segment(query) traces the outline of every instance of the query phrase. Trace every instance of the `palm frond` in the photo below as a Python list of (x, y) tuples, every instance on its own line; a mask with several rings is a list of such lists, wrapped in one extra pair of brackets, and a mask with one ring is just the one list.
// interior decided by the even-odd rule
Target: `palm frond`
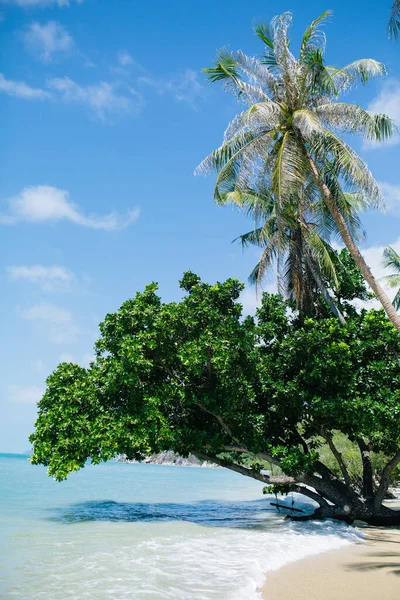
[(274, 209), (274, 202), (272, 196), (267, 192), (263, 192), (251, 190), (243, 190), (235, 189), (234, 191), (221, 193), (221, 204), (234, 204), (245, 211), (248, 216), (252, 216), (255, 221), (269, 217)]
[(400, 275), (394, 274), (390, 275), (387, 275), (380, 278), (381, 281), (385, 282), (385, 286), (386, 285), (391, 288), (400, 286)]
[(303, 76), (303, 83), (301, 87), (305, 89), (305, 99), (309, 102), (313, 103), (322, 96), (333, 97), (337, 97), (338, 93), (338, 89), (334, 75), (336, 70), (325, 65), (321, 49), (310, 49), (303, 57), (302, 62), (307, 68)]
[(217, 203), (221, 202), (223, 198), (222, 194), (226, 192), (231, 192), (236, 189), (241, 190), (246, 190), (251, 187), (251, 183), (254, 178), (254, 173), (258, 164), (259, 156), (267, 152), (270, 141), (269, 138), (270, 132), (266, 131), (262, 131), (257, 135), (248, 136), (246, 142), (237, 146), (234, 153), (230, 157), (222, 166), (218, 167), (219, 170), (214, 189), (214, 198)]
[(334, 76), (337, 82), (338, 87), (340, 91), (353, 87), (359, 84), (365, 84), (375, 77), (386, 75), (387, 71), (385, 65), (373, 59), (366, 58), (368, 59), (359, 59), (335, 71)]
[(240, 74), (236, 62), (229, 51), (222, 49), (217, 52), (217, 59), (214, 63), (213, 67), (203, 69), (203, 72), (207, 75), (207, 79), (213, 83), (226, 80), (232, 80), (236, 84), (240, 81)]
[(306, 109), (301, 109), (294, 112), (293, 117), (293, 124), (301, 133), (303, 137), (307, 140), (314, 134), (323, 132), (323, 128), (321, 122), (317, 113)]
[(384, 257), (383, 264), (385, 268), (389, 268), (395, 270), (400, 274), (400, 256), (391, 246), (387, 246), (384, 251), (383, 256)]
[(305, 182), (306, 172), (304, 156), (292, 131), (286, 131), (281, 138), (276, 143), (276, 147), (277, 151), (272, 172), (271, 180), (272, 190), (278, 202), (282, 203), (293, 195), (296, 195), (296, 190), (302, 189)]
[(330, 156), (332, 164), (338, 176), (342, 177), (348, 185), (354, 188), (364, 197), (368, 200), (369, 206), (377, 208), (383, 206), (383, 197), (375, 180), (366, 164), (348, 144), (326, 128), (322, 135), (316, 135), (313, 141), (313, 149), (318, 157), (323, 157)]
[[(381, 278), (391, 287), (395, 287), (400, 286), (400, 256), (391, 246), (387, 246), (384, 251), (383, 256), (383, 264), (385, 268), (393, 269), (395, 272), (395, 274), (388, 275)], [(398, 310), (400, 309), (400, 287), (396, 294), (394, 298), (392, 303), (395, 309)]]
[(250, 283), (255, 284), (258, 288), (268, 269), (271, 267), (273, 262), (277, 257), (279, 253), (277, 247), (277, 243), (279, 240), (279, 236), (278, 231), (271, 239), (268, 244), (263, 251), (260, 260), (250, 274), (248, 279)]
[(257, 37), (263, 41), (265, 45), (269, 47), (272, 51), (274, 49), (273, 40), (273, 33), (268, 23), (259, 22), (254, 25), (254, 31)]
[(254, 25), (254, 31), (257, 37), (262, 40), (266, 47), (267, 53), (262, 56), (260, 60), (261, 64), (266, 65), (271, 68), (277, 67), (277, 65), (274, 53), (274, 34), (272, 29), (269, 24), (261, 22)]
[(282, 111), (281, 107), (275, 102), (270, 101), (268, 102), (261, 102), (253, 104), (244, 115), (244, 119), (249, 128), (259, 127), (263, 126), (269, 129), (279, 129), (279, 122)]
[(303, 234), (307, 241), (307, 245), (311, 250), (313, 257), (317, 259), (317, 264), (321, 269), (322, 273), (337, 286), (338, 285), (338, 281), (335, 267), (331, 257), (333, 250), (327, 243), (321, 239), (314, 227), (311, 227), (304, 223), (302, 229)]
[(399, 289), (394, 298), (392, 302), (393, 305), (396, 311), (400, 310), (400, 289)]
[(262, 232), (263, 228), (259, 227), (239, 236), (233, 240), (233, 242), (240, 241), (243, 248), (247, 247), (250, 245), (260, 246), (264, 245), (265, 241)]
[(253, 57), (246, 56), (246, 54), (239, 50), (240, 51), (233, 52), (232, 55), (238, 67), (249, 77), (251, 81), (255, 82), (263, 87), (273, 91), (273, 87), (276, 83), (276, 78), (268, 68), (259, 60)]
[(383, 141), (389, 138), (396, 130), (394, 122), (391, 118), (386, 115), (369, 112), (357, 105), (353, 104), (334, 102), (316, 106), (315, 112), (327, 126), (335, 130), (346, 133), (360, 133), (367, 139), (377, 141)]
[(278, 65), (275, 55), (273, 51), (271, 51), (264, 55), (260, 59), (262, 64), (265, 65), (271, 69), (277, 67)]
[(325, 35), (323, 31), (321, 31), (320, 26), (332, 15), (332, 11), (327, 10), (318, 17), (308, 26), (303, 35), (300, 51), (300, 60), (311, 50), (324, 49), (326, 40)]
[(394, 0), (391, 8), (390, 15), (390, 19), (388, 25), (388, 29), (389, 39), (393, 39), (397, 40), (399, 36), (400, 30), (400, 0)]
[(236, 97), (240, 102), (249, 106), (253, 105), (255, 103), (267, 102), (271, 100), (270, 99), (260, 86), (256, 86), (249, 83), (245, 81), (239, 81), (236, 83), (231, 80), (227, 80), (222, 83), (222, 88)]
[(227, 141), (231, 138), (237, 135), (253, 129), (264, 128), (270, 130), (279, 128), (281, 111), (281, 107), (276, 103), (264, 97), (260, 101), (257, 97), (254, 103), (252, 103), (250, 107), (236, 115), (228, 125), (224, 133), (224, 141)]
[(266, 134), (265, 130), (261, 130), (257, 131), (249, 131), (238, 135), (224, 142), (219, 148), (214, 151), (202, 161), (195, 171), (195, 175), (207, 174), (215, 170), (219, 170), (229, 161), (236, 156), (246, 147), (250, 144)]
[[(233, 242), (240, 240), (242, 247), (248, 247), (249, 245), (253, 245), (259, 247), (264, 247), (268, 245), (270, 241), (278, 232), (274, 218), (271, 222), (269, 220), (264, 223), (262, 227), (257, 228), (243, 234), (234, 239)], [(277, 247), (279, 245), (276, 243)]]
[(289, 49), (290, 43), (288, 37), (288, 33), (292, 20), (292, 16), (289, 11), (277, 16), (272, 20), (273, 36), (273, 41), (274, 47), (273, 54), (280, 73), (280, 77), (284, 85), (282, 90), (289, 100), (293, 103), (293, 99), (297, 92), (295, 84), (295, 76), (297, 65), (297, 61)]

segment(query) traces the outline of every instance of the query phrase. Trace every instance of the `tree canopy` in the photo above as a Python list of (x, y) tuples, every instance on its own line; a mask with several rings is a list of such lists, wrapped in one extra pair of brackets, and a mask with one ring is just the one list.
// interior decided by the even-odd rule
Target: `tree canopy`
[[(95, 346), (96, 358), (87, 370), (72, 363), (62, 363), (48, 378), (46, 391), (40, 402), (36, 430), (30, 437), (34, 449), (31, 462), (47, 465), (49, 474), (59, 480), (85, 465), (87, 460), (97, 463), (123, 453), (132, 458), (169, 449), (186, 456), (190, 452), (271, 485), (297, 490), (317, 501), (320, 516), (385, 522), (399, 517), (382, 505), (392, 472), (400, 460), (400, 338), (382, 310), (347, 310), (342, 302), (346, 320), (344, 325), (329, 316), (300, 319), (281, 296), (264, 294), (256, 316), (243, 318), (239, 297), (243, 287), (235, 278), (212, 285), (202, 282), (197, 275), (187, 271), (179, 284), (186, 295), (178, 302), (162, 303), (154, 283), (123, 304), (117, 312), (108, 314), (100, 325), (101, 335)], [(349, 475), (343, 458), (333, 443), (333, 434), (338, 430), (359, 446), (364, 475), (362, 486)], [(340, 471), (340, 477), (320, 461), (319, 449), (324, 442), (333, 452)], [(383, 452), (388, 459), (377, 480), (372, 479), (370, 452)], [(274, 477), (265, 472), (266, 462), (279, 466), (281, 474)]]

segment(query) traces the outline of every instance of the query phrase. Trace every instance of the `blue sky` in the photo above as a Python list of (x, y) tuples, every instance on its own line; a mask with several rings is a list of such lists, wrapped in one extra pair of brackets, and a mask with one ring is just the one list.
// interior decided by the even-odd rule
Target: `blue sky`
[[(270, 20), (274, 15), (289, 9), (294, 13), (293, 41), (295, 45), (307, 23), (329, 7), (335, 15), (327, 27), (327, 61), (339, 65), (361, 57), (373, 57), (387, 64), (389, 76), (353, 93), (349, 100), (388, 114), (400, 122), (400, 44), (387, 41), (386, 28), (390, 3), (345, 2), (265, 2), (228, 0), (193, 2), (153, 0), (152, 4), (118, 0), (0, 0), (1, 30), (0, 109), (3, 121), (0, 155), (0, 258), (1, 308), (0, 451), (20, 452), (30, 447), (26, 437), (33, 429), (37, 400), (43, 391), (45, 378), (62, 359), (88, 365), (100, 320), (151, 280), (158, 281), (165, 301), (179, 298), (178, 280), (187, 268), (211, 281), (235, 275), (245, 281), (258, 256), (254, 250), (243, 251), (230, 241), (251, 225), (231, 208), (217, 208), (212, 201), (213, 179), (193, 177), (193, 170), (203, 157), (220, 143), (225, 126), (238, 109), (233, 99), (206, 82), (200, 69), (211, 64), (218, 47), (227, 46), (253, 54), (263, 51), (251, 28), (254, 19)], [(387, 197), (387, 214), (369, 213), (362, 217), (368, 233), (364, 252), (372, 268), (379, 276), (382, 246), (391, 242), (399, 251), (400, 193), (399, 144), (395, 142), (378, 148), (365, 147), (356, 139), (353, 144), (367, 161)], [(245, 309), (251, 312), (256, 300), (251, 287), (244, 294)]]

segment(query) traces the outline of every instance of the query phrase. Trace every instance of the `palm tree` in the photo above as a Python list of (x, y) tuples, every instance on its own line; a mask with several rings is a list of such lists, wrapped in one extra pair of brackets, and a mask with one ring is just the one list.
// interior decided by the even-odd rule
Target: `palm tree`
[[(383, 263), (386, 268), (394, 269), (395, 273), (383, 277), (390, 287), (396, 287), (400, 286), (400, 260), (400, 255), (389, 245), (384, 251), (384, 259)], [(393, 300), (393, 305), (396, 310), (400, 310), (400, 287), (399, 288)]]
[(393, 40), (393, 38), (397, 40), (399, 35), (400, 29), (400, 0), (394, 0), (391, 10), (390, 19), (388, 25), (389, 38)]
[[(319, 309), (316, 301), (316, 288), (318, 289), (333, 314), (343, 323), (344, 318), (328, 290), (326, 280), (337, 284), (336, 270), (331, 257), (333, 250), (327, 240), (331, 233), (328, 223), (317, 219), (313, 220), (310, 215), (300, 212), (298, 204), (287, 205), (282, 214), (270, 190), (261, 183), (257, 190), (237, 191), (224, 194), (223, 202), (236, 204), (254, 219), (254, 229), (238, 237), (244, 247), (254, 245), (262, 248), (261, 258), (250, 275), (249, 280), (258, 286), (266, 273), (275, 262), (278, 267), (278, 289), (282, 295), (294, 301), (300, 314), (313, 314)], [(310, 194), (315, 186), (311, 181), (302, 194)]]
[(312, 22), (303, 35), (298, 59), (291, 53), (288, 32), (291, 21), (291, 13), (285, 13), (273, 19), (271, 26), (262, 23), (256, 27), (256, 33), (265, 45), (265, 55), (259, 59), (248, 57), (242, 52), (220, 51), (216, 63), (205, 71), (212, 82), (221, 81), (225, 89), (233, 93), (247, 108), (238, 114), (228, 126), (222, 145), (205, 159), (197, 169), (196, 173), (218, 171), (214, 193), (215, 202), (222, 203), (224, 193), (252, 189), (257, 181), (264, 180), (281, 208), (297, 201), (298, 190), (302, 190), (311, 178), (317, 188), (325, 208), (333, 219), (342, 239), (367, 282), (379, 299), (389, 318), (400, 333), (400, 319), (383, 289), (372, 274), (356, 244), (344, 213), (342, 188), (358, 196), (358, 201), (369, 207), (380, 207), (383, 201), (380, 191), (366, 164), (337, 133), (358, 133), (368, 139), (380, 141), (389, 137), (395, 129), (392, 120), (385, 115), (373, 114), (357, 105), (336, 101), (340, 94), (357, 85), (386, 72), (382, 64), (372, 59), (357, 60), (342, 68), (326, 67), (323, 58), (325, 37), (319, 26), (330, 13), (326, 12)]

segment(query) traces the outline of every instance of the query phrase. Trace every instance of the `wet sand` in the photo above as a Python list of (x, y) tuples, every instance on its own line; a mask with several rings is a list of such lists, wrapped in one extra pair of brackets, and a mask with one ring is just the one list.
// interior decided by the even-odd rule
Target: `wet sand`
[(383, 529), (368, 527), (365, 531), (367, 538), (362, 542), (307, 558), (288, 565), (276, 571), (266, 574), (266, 582), (262, 589), (263, 600), (285, 600), (290, 598), (296, 600), (400, 600), (400, 528)]

